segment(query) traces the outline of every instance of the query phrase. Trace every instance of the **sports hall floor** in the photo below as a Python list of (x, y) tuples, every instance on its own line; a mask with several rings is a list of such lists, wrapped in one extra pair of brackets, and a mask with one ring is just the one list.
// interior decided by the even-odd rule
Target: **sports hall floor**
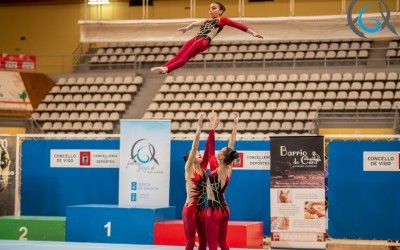
[[(166, 246), (144, 245), (113, 244), (89, 243), (63, 242), (33, 241), (0, 240), (0, 249), (3, 250), (64, 250), (112, 250), (176, 250), (181, 250), (185, 248), (181, 246)], [(399, 244), (389, 244), (385, 241), (355, 241), (347, 240), (343, 242), (340, 241), (333, 243), (328, 242), (327, 249), (332, 250), (396, 250), (400, 249)], [(231, 250), (245, 250), (241, 248), (231, 248)], [(272, 249), (267, 246), (263, 249)], [(283, 250), (287, 249), (279, 249)]]

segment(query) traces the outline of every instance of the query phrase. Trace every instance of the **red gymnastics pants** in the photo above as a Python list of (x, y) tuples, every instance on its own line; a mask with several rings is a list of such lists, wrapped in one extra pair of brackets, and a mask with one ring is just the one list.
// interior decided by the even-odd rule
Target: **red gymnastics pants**
[(224, 213), (222, 209), (215, 209), (214, 211), (208, 206), (207, 213), (207, 236), (208, 240), (209, 250), (217, 250), (218, 245), (223, 250), (230, 250), (226, 242), (228, 225), (229, 215), (229, 207), (226, 208), (228, 212), (224, 211)]
[(184, 43), (184, 44), (174, 57), (165, 64), (163, 66), (168, 68), (168, 72), (171, 72), (178, 68), (182, 67), (185, 64), (192, 58), (196, 56), (198, 54), (204, 51), (208, 48), (209, 43), (207, 39), (201, 38), (197, 38), (195, 37), (188, 41)]
[(206, 214), (206, 211), (204, 210), (197, 212), (197, 209), (195, 205), (191, 205), (185, 204), (182, 212), (182, 216), (183, 222), (186, 241), (186, 250), (193, 250), (195, 243), (195, 236), (197, 231), (199, 239), (199, 245), (198, 250), (206, 250), (207, 242)]

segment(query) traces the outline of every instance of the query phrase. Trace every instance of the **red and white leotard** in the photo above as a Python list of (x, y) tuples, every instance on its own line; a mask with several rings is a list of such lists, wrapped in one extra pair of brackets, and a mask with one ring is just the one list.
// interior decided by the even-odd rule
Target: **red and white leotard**
[(173, 58), (163, 65), (163, 66), (168, 68), (168, 72), (172, 72), (176, 69), (181, 67), (198, 54), (206, 50), (209, 46), (212, 39), (227, 25), (241, 30), (247, 32), (248, 28), (244, 25), (233, 21), (227, 17), (222, 16), (222, 17), (214, 19), (209, 19), (205, 21), (202, 25), (198, 34), (193, 38), (185, 43), (182, 47)]
[[(207, 178), (205, 173), (209, 160), (210, 152), (215, 152), (214, 145), (214, 130), (210, 130), (208, 140), (207, 138), (206, 146), (200, 170), (196, 171), (193, 166), (186, 166), (187, 172), (185, 172), (186, 187), (187, 199), (182, 211), (182, 216), (184, 227), (186, 242), (186, 250), (194, 250), (195, 242), (196, 231), (199, 237), (199, 250), (206, 250), (207, 242), (205, 201), (206, 195)], [(190, 154), (197, 152), (197, 148), (193, 148)], [(191, 164), (188, 161), (187, 164)]]
[(214, 153), (214, 156), (210, 156), (210, 173), (208, 177), (207, 186), (208, 203), (207, 214), (207, 231), (208, 245), (210, 250), (217, 250), (218, 244), (222, 250), (230, 250), (226, 242), (227, 235), (228, 223), (230, 212), (229, 207), (225, 199), (225, 192), (228, 186), (230, 179), (232, 170), (231, 166), (219, 166), (216, 158)]
[(244, 25), (233, 21), (227, 17), (223, 16), (219, 18), (206, 20), (200, 28), (200, 30), (196, 37), (200, 38), (202, 37), (211, 42), (212, 39), (227, 25), (236, 28), (245, 32), (247, 32), (248, 28)]

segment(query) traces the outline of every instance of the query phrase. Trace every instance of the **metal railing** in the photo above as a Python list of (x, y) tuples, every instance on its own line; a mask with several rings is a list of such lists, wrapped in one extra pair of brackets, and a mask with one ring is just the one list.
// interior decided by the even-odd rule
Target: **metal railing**
[[(357, 58), (351, 59), (331, 59), (326, 57), (322, 59), (294, 59), (296, 58), (285, 60), (268, 60), (264, 59), (260, 60), (237, 60), (223, 61), (225, 60), (218, 61), (212, 60), (192, 61), (187, 64), (189, 66), (206, 69), (208, 68), (219, 67), (223, 66), (236, 68), (255, 65), (261, 68), (266, 68), (271, 66), (296, 68), (306, 66), (318, 66), (326, 68), (333, 66), (352, 66), (359, 67), (367, 65), (368, 62), (380, 62), (388, 68), (394, 67), (398, 68), (400, 63), (400, 58), (387, 57), (380, 59)], [(97, 70), (95, 69), (103, 70), (126, 69), (132, 69), (137, 70), (148, 69), (157, 65), (161, 65), (166, 62), (144, 61), (137, 61), (130, 63), (119, 63), (117, 62), (113, 63), (109, 62), (99, 63), (89, 63), (86, 61), (85, 63), (81, 63), (74, 66), (74, 71), (78, 71), (87, 69), (90, 70)], [(85, 55), (82, 57), (90, 57), (94, 55)]]
[(399, 118), (399, 107), (395, 106), (391, 110), (381, 111), (378, 106), (376, 111), (370, 110), (368, 111), (361, 107), (350, 110), (346, 110), (345, 107), (330, 107), (333, 108), (340, 108), (340, 110), (327, 111), (321, 108), (317, 111), (315, 117), (313, 121), (313, 132), (317, 131), (321, 128), (385, 128), (392, 129), (394, 134), (399, 134), (400, 119)]
[[(370, 62), (380, 62), (388, 68), (395, 67), (399, 67), (400, 63), (400, 57), (390, 57), (386, 56), (382, 58), (376, 58), (360, 57), (356, 54), (355, 58), (331, 58), (327, 57), (316, 59), (298, 59), (294, 58), (288, 59), (277, 59), (243, 60), (238, 60), (234, 59), (227, 61), (222, 60), (218, 61), (212, 60), (190, 61), (187, 65), (204, 69), (223, 66), (236, 68), (245, 66), (251, 64), (263, 68), (274, 66), (278, 66), (290, 67), (293, 69), (304, 66), (317, 66), (326, 68), (333, 66), (350, 66), (358, 67), (363, 66)], [(92, 70), (104, 70), (125, 69), (136, 70), (147, 69), (156, 65), (161, 65), (165, 62), (145, 61), (140, 61), (117, 63), (119, 62), (88, 63), (93, 56), (100, 56), (97, 54), (90, 54), (86, 53), (93, 46), (89, 44), (85, 45), (79, 45), (71, 56), (60, 56), (56, 55), (50, 56), (37, 56), (37, 67), (36, 71), (46, 73), (60, 74), (61, 73), (71, 73), (79, 71)], [(375, 50), (388, 50), (391, 48), (369, 48), (369, 53)], [(214, 55), (221, 52), (213, 52)], [(264, 53), (269, 51), (261, 51)], [(284, 52), (290, 52), (289, 50)], [(258, 51), (252, 51), (255, 53)]]
[(25, 128), (26, 133), (34, 134), (38, 134), (43, 133), (43, 131), (40, 125), (36, 120), (31, 117), (32, 112), (28, 111), (20, 112), (11, 112), (4, 110), (0, 110), (0, 126), (5, 127)]

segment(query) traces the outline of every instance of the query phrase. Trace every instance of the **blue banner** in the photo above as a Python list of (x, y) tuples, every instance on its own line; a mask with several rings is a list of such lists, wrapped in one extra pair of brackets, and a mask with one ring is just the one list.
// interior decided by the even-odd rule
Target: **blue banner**
[(398, 211), (400, 207), (400, 171), (364, 171), (364, 164), (363, 160), (364, 152), (374, 152), (381, 151), (383, 152), (400, 151), (400, 141), (331, 141), (328, 146), (329, 158), (328, 165), (329, 173), (328, 184), (329, 188), (328, 192), (329, 204), (329, 233), (331, 237), (336, 238), (369, 239), (379, 239), (383, 240), (392, 239), (400, 239), (400, 214)]
[(55, 149), (119, 149), (119, 140), (26, 140), (22, 142), (21, 201), (21, 215), (50, 216), (65, 216), (67, 206), (73, 205), (94, 204), (117, 204), (118, 198), (118, 168), (50, 168), (50, 150)]

